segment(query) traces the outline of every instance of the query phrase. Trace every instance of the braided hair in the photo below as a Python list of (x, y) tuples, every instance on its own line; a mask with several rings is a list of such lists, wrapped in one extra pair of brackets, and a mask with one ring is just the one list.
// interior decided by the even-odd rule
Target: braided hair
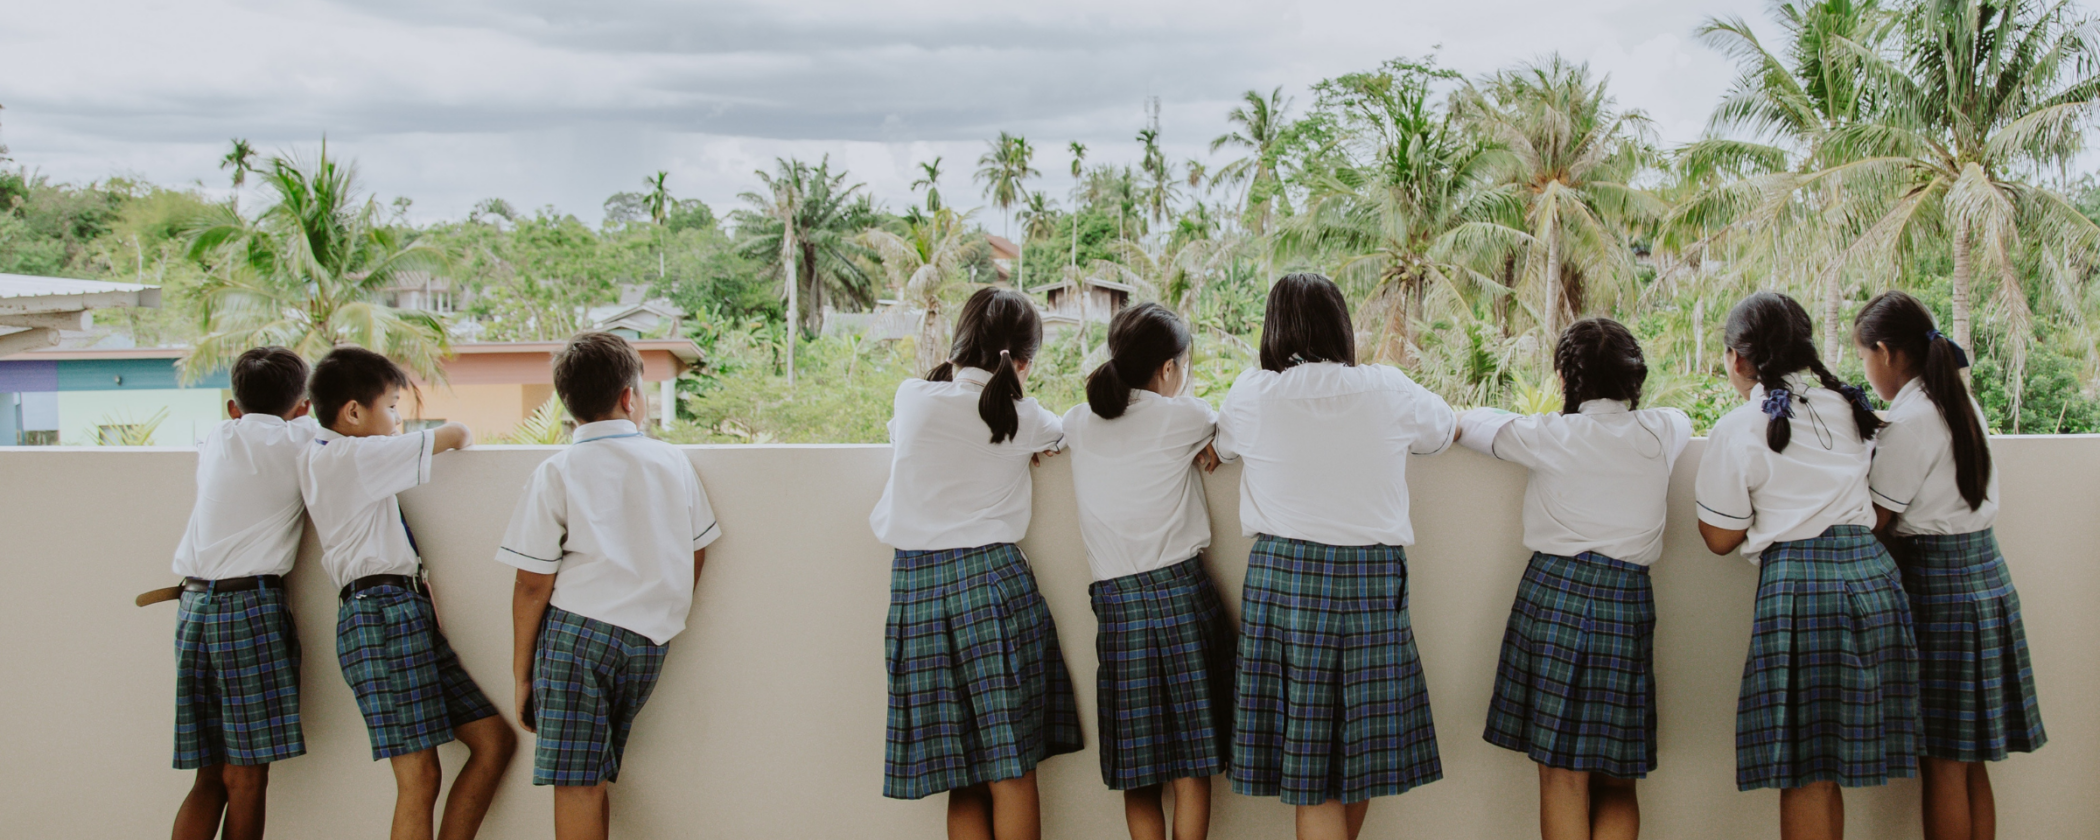
[(1554, 368), (1562, 376), (1565, 414), (1577, 414), (1584, 402), (1596, 399), (1620, 400), (1637, 409), (1648, 369), (1638, 341), (1624, 325), (1610, 318), (1596, 317), (1577, 321), (1565, 329), (1558, 340), (1554, 357)]
[(1014, 290), (986, 287), (973, 294), (964, 305), (958, 319), (949, 357), (926, 374), (927, 381), (950, 382), (957, 365), (991, 371), (993, 375), (981, 393), (978, 412), (991, 431), (990, 443), (997, 444), (1016, 436), (1020, 424), (1016, 404), (1024, 395), (1016, 364), (1030, 361), (1040, 345), (1042, 336), (1041, 320), (1031, 300)]
[(1881, 346), (1915, 364), (1925, 393), (1934, 402), (1950, 432), (1957, 489), (1973, 511), (1986, 499), (1992, 467), (1992, 457), (1983, 425), (1972, 406), (1969, 391), (1959, 372), (1969, 364), (1963, 349), (1937, 330), (1930, 312), (1915, 298), (1901, 291), (1888, 291), (1869, 301), (1855, 317), (1855, 341), (1863, 348)]
[(1791, 392), (1784, 377), (1806, 369), (1815, 375), (1822, 386), (1845, 396), (1849, 404), (1861, 439), (1871, 439), (1883, 423), (1873, 412), (1863, 389), (1841, 382), (1823, 363), (1815, 347), (1812, 322), (1806, 310), (1791, 297), (1773, 291), (1761, 291), (1744, 298), (1729, 313), (1724, 336), (1724, 345), (1750, 364), (1767, 395), (1763, 410), (1768, 415), (1767, 444), (1773, 452), (1783, 452), (1791, 440), (1792, 402), (1807, 399)]
[(1091, 374), (1086, 381), (1087, 399), (1092, 412), (1105, 419), (1116, 419), (1128, 409), (1132, 389), (1146, 386), (1167, 362), (1181, 358), (1191, 346), (1192, 338), (1180, 315), (1157, 303), (1147, 302), (1121, 310), (1110, 321), (1107, 343), (1112, 357)]

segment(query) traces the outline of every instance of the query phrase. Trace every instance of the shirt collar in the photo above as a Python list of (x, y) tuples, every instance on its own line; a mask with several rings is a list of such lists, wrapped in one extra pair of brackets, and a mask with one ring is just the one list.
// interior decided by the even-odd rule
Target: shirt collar
[[(1791, 391), (1795, 399), (1805, 399), (1808, 390), (1814, 386), (1810, 384), (1803, 372), (1796, 372), (1782, 376), (1782, 384)], [(1767, 392), (1765, 387), (1761, 383), (1754, 386), (1749, 397), (1750, 402), (1762, 402)]]
[(1587, 415), (1620, 414), (1628, 413), (1631, 409), (1625, 401), (1610, 399), (1592, 399), (1582, 402), (1578, 410), (1580, 414)]
[(971, 384), (981, 387), (987, 384), (993, 376), (992, 372), (973, 367), (958, 366), (952, 371), (953, 382)]
[(1922, 377), (1913, 377), (1900, 388), (1898, 393), (1889, 403), (1891, 410), (1900, 404), (1919, 399), (1929, 399), (1929, 395), (1925, 393), (1923, 384)]
[(322, 427), (316, 435), (315, 439), (321, 441), (341, 440), (348, 437), (326, 427)]
[(633, 436), (641, 434), (635, 423), (626, 419), (611, 419), (581, 424), (574, 429), (572, 440), (576, 443), (608, 438)]
[(245, 413), (235, 422), (251, 423), (278, 426), (283, 426), (289, 423), (281, 416), (261, 413)]

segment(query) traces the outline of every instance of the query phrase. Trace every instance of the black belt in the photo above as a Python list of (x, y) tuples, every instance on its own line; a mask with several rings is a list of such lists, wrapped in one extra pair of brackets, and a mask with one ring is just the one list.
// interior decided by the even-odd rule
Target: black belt
[(386, 586), (398, 587), (420, 595), (427, 595), (427, 589), (419, 578), (415, 576), (390, 574), (380, 574), (361, 577), (344, 586), (339, 593), (339, 600), (349, 600), (358, 592), (369, 589)]
[(184, 592), (212, 593), (224, 593), (254, 590), (264, 587), (283, 589), (283, 581), (281, 576), (273, 574), (212, 580), (193, 577), (186, 577), (181, 587)]

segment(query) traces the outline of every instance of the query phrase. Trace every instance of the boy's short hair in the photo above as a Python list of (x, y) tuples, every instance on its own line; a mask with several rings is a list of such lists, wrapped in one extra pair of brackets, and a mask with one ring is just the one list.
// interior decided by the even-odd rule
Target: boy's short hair
[(573, 417), (580, 422), (591, 422), (603, 419), (616, 411), (621, 391), (638, 385), (643, 371), (643, 362), (637, 350), (625, 338), (608, 332), (588, 331), (575, 334), (553, 358), (553, 375), (556, 392)]
[(331, 350), (314, 368), (310, 389), (314, 412), (323, 427), (332, 427), (343, 407), (353, 401), (370, 406), (391, 389), (408, 387), (411, 381), (403, 370), (384, 355), (356, 346), (342, 346)]
[(290, 413), (305, 394), (310, 369), (304, 359), (295, 352), (282, 346), (253, 347), (242, 354), (232, 366), (229, 376), (234, 401), (243, 413), (280, 416)]

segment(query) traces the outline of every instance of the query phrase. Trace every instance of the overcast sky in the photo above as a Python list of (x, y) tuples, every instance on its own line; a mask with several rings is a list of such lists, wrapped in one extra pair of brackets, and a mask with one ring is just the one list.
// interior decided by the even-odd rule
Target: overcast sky
[(1693, 35), (1703, 17), (1741, 15), (1769, 33), (1763, 0), (1306, 0), (1041, 0), (1034, 2), (799, 0), (793, 3), (540, 0), (0, 0), (0, 138), (17, 162), (61, 180), (85, 182), (119, 173), (224, 192), (218, 161), (231, 137), (246, 137), (266, 153), (313, 150), (325, 133), (333, 154), (357, 159), (365, 186), (386, 199), (407, 195), (420, 222), (461, 216), (481, 198), (502, 197), (523, 210), (549, 205), (596, 223), (609, 193), (640, 189), (644, 175), (667, 169), (672, 192), (728, 210), (776, 155), (830, 156), (893, 208), (909, 201), (915, 162), (945, 155), (950, 202), (979, 203), (968, 176), (987, 139), (1006, 129), (1031, 138), (1044, 178), (1034, 187), (1061, 197), (1069, 187), (1067, 141), (1087, 142), (1091, 160), (1135, 161), (1145, 97), (1161, 97), (1163, 134), (1173, 159), (1201, 158), (1241, 91), (1281, 86), (1304, 107), (1310, 82), (1441, 47), (1442, 62), (1471, 76), (1557, 51), (1609, 75), (1620, 104), (1649, 112), (1666, 143), (1694, 138), (1733, 69)]

